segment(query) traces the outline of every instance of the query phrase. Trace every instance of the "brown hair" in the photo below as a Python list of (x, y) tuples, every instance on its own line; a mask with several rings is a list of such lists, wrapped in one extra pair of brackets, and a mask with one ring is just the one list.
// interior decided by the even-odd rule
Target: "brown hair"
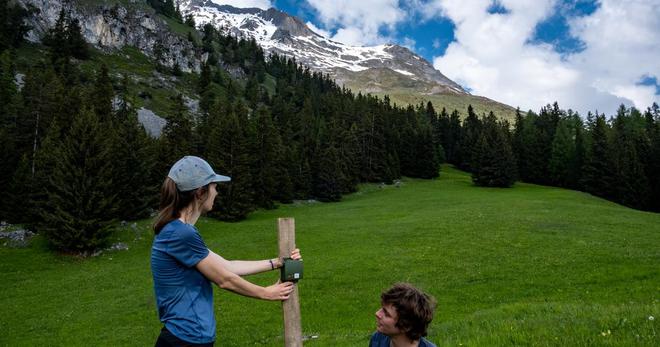
[(208, 191), (208, 185), (188, 191), (180, 191), (176, 188), (176, 184), (171, 178), (167, 177), (164, 182), (161, 188), (161, 195), (159, 209), (159, 213), (154, 222), (154, 230), (155, 234), (159, 233), (166, 224), (180, 217), (181, 210), (182, 210), (194, 202), (195, 197), (200, 198), (206, 195)]
[(433, 318), (436, 302), (434, 298), (407, 283), (397, 283), (391, 288), (381, 294), (381, 302), (384, 304), (391, 304), (396, 309), (398, 316), (396, 327), (405, 332), (406, 336), (412, 340), (418, 340), (422, 337), (427, 335), (427, 329)]

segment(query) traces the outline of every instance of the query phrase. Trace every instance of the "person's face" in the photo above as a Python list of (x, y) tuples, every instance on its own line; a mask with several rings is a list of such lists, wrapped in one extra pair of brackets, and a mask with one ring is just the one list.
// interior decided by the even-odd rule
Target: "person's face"
[(388, 336), (393, 336), (399, 334), (403, 332), (395, 325), (398, 321), (398, 314), (395, 308), (392, 304), (383, 303), (381, 307), (375, 314), (377, 322), (377, 330), (381, 333)]
[(206, 200), (203, 202), (202, 207), (203, 212), (208, 212), (212, 210), (213, 209), (214, 201), (218, 193), (217, 192), (217, 183), (210, 183), (208, 187), (208, 191), (206, 195)]

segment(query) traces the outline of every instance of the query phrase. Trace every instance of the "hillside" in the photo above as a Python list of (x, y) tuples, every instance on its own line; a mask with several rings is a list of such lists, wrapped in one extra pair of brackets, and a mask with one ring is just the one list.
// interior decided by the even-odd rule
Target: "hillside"
[(499, 117), (507, 120), (512, 124), (515, 119), (516, 109), (512, 107), (484, 97), (468, 94), (460, 94), (449, 92), (432, 83), (418, 80), (412, 80), (401, 74), (388, 69), (371, 69), (338, 78), (337, 82), (356, 92), (370, 93), (383, 98), (387, 95), (391, 101), (400, 105), (414, 105), (425, 104), (430, 101), (439, 112), (444, 106), (450, 114), (453, 110), (458, 110), (462, 117), (466, 117), (468, 105), (472, 105), (477, 115), (487, 115), (491, 110)]
[[(303, 202), (254, 213), (245, 222), (229, 224), (203, 219), (197, 225), (210, 248), (231, 259), (269, 258), (277, 251), (276, 217), (289, 216), (296, 218), (297, 240), (305, 261), (305, 278), (300, 284), (303, 335), (318, 337), (305, 343), (310, 346), (365, 346), (375, 326), (373, 313), (378, 309), (380, 291), (397, 281), (409, 281), (432, 293), (440, 303), (428, 337), (439, 346), (499, 346), (522, 345), (564, 346), (656, 346), (660, 329), (657, 289), (660, 285), (659, 271), (660, 215), (632, 210), (580, 192), (521, 183), (510, 189), (489, 189), (472, 186), (468, 175), (445, 166), (439, 180), (404, 180), (400, 186), (366, 185), (340, 203), (326, 204)], [(12, 249), (0, 246), (1, 297), (0, 302), (0, 345), (42, 345), (56, 343), (68, 346), (97, 344), (100, 338), (105, 345), (150, 345), (155, 341), (159, 328), (149, 268), (150, 231), (146, 219), (135, 230), (127, 226), (116, 237), (127, 243), (129, 251), (106, 251), (100, 256), (84, 261), (55, 255), (45, 249), (43, 240), (37, 237), (27, 249)], [(254, 301), (216, 289), (216, 313), (218, 321), (218, 346), (282, 346), (282, 325), (280, 304)], [(256, 283), (269, 284), (277, 278), (275, 273), (251, 277)]]
[(255, 8), (238, 8), (226, 5), (219, 5), (207, 0), (186, 0), (181, 3), (182, 12), (193, 16), (199, 25), (210, 24), (233, 36), (255, 40), (267, 52), (292, 57), (313, 70), (328, 74), (341, 86), (349, 88), (355, 92), (370, 93), (381, 96), (389, 95), (392, 100), (403, 106), (431, 101), (437, 109), (448, 108), (448, 113), (457, 108), (465, 117), (468, 105), (472, 105), (480, 116), (492, 110), (497, 116), (513, 121), (515, 114), (515, 108), (481, 96), (472, 95), (464, 90), (461, 86), (447, 77), (424, 58), (404, 47), (393, 44), (373, 46), (353, 46), (334, 41), (312, 31), (300, 18), (273, 8), (262, 10)]

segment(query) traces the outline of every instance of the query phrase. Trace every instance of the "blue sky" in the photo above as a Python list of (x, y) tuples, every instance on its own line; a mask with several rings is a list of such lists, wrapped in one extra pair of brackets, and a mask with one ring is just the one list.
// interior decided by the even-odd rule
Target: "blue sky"
[(660, 1), (654, 0), (358, 0), (213, 0), (241, 7), (275, 7), (300, 18), (314, 30), (337, 41), (354, 45), (399, 44), (409, 48), (432, 63), (434, 67), (475, 94), (484, 96), (515, 106), (536, 111), (545, 104), (558, 101), (561, 107), (576, 110), (582, 114), (597, 110), (611, 115), (620, 103), (644, 109), (654, 102), (660, 102)]

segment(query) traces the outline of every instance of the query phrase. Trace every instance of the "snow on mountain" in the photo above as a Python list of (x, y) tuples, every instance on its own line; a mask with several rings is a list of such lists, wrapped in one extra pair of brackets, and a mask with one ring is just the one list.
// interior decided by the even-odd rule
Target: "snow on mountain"
[(458, 84), (450, 80), (427, 61), (406, 48), (391, 44), (367, 47), (350, 46), (326, 38), (312, 31), (299, 19), (273, 8), (266, 10), (255, 8), (237, 8), (226, 5), (219, 5), (210, 0), (182, 0), (179, 5), (184, 14), (192, 13), (198, 26), (210, 23), (224, 32), (241, 38), (254, 38), (265, 51), (292, 57), (315, 70), (330, 74), (340, 83), (351, 80), (355, 74), (365, 72), (371, 69), (387, 69), (413, 81), (422, 82), (426, 87), (427, 93), (443, 93), (468, 94)]

